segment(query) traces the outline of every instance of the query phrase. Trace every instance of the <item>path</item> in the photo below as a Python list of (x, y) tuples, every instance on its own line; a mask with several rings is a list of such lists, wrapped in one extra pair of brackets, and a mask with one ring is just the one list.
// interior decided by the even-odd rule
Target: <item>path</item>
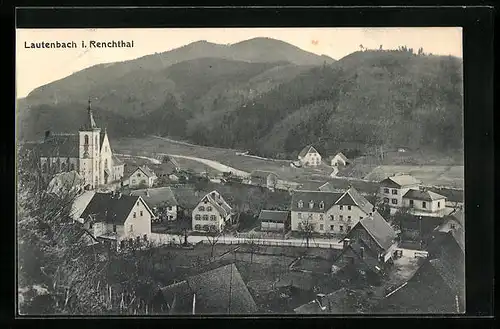
[[(274, 246), (305, 247), (305, 242), (301, 239), (253, 239), (252, 241), (256, 244)], [(309, 247), (323, 248), (328, 249), (342, 249), (344, 245), (337, 240), (315, 239), (309, 242)], [(151, 233), (150, 240), (160, 244), (178, 243), (178, 236), (169, 234), (155, 233)], [(229, 236), (221, 236), (218, 241), (218, 244), (244, 244), (248, 242), (248, 239)], [(205, 243), (209, 243), (207, 236), (191, 235), (188, 238), (188, 243), (195, 244), (200, 242)]]

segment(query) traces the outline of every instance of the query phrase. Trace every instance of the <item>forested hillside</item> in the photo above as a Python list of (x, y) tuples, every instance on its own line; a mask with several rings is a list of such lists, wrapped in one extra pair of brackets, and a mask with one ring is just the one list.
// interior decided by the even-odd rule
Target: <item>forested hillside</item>
[[(285, 57), (287, 47), (266, 38), (260, 45), (266, 45), (245, 56), (253, 57), (251, 62), (232, 58), (209, 57), (192, 59), (156, 69), (151, 65), (146, 68), (136, 68), (112, 80), (114, 64), (110, 66), (110, 75), (101, 81), (91, 80), (94, 106), (100, 126), (106, 126), (113, 137), (155, 135), (171, 136), (201, 144), (250, 150), (254, 154), (284, 158), (294, 157), (305, 144), (313, 144), (321, 152), (332, 153), (351, 145), (395, 147), (438, 151), (462, 149), (462, 60), (448, 56), (431, 56), (406, 50), (356, 52), (338, 61), (321, 61), (322, 57), (314, 55), (316, 65), (303, 59), (301, 65)], [(62, 81), (38, 90), (19, 103), (18, 120), (19, 135), (23, 138), (30, 139), (42, 136), (44, 130), (75, 131), (84, 118), (88, 88), (74, 89), (65, 97)], [(67, 78), (75, 85), (85, 85), (85, 79), (78, 79), (80, 72)], [(265, 57), (266, 48), (282, 49), (267, 56), (273, 60), (256, 60), (260, 57)], [(54, 90), (58, 90), (58, 97), (74, 98), (72, 102), (51, 99)], [(235, 48), (243, 55), (249, 45), (244, 43)], [(107, 68), (101, 66), (101, 75), (106, 75)]]

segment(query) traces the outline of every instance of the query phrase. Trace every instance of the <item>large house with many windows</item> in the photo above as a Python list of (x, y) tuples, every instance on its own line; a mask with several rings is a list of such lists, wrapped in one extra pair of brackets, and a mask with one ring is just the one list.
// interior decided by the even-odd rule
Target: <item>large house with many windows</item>
[(214, 190), (204, 196), (192, 212), (192, 227), (193, 231), (212, 231), (219, 232), (223, 230), (226, 223), (231, 220), (233, 213), (232, 207), (226, 202), (219, 192)]
[(379, 197), (384, 203), (388, 204), (391, 208), (391, 212), (395, 212), (399, 208), (403, 207), (403, 196), (410, 190), (419, 190), (421, 182), (410, 175), (404, 174), (396, 174), (398, 175), (391, 176), (381, 181), (379, 191)]
[(319, 166), (322, 162), (322, 158), (318, 151), (312, 146), (310, 145), (303, 148), (298, 155), (298, 159), (300, 162), (302, 166), (307, 166), (312, 167)]
[(361, 220), (374, 214), (376, 210), (372, 204), (355, 189), (352, 187), (343, 192), (317, 191), (295, 191), (292, 196), (291, 213), (291, 231), (301, 231), (305, 224), (312, 226), (315, 232), (323, 234), (344, 234), (348, 232)]

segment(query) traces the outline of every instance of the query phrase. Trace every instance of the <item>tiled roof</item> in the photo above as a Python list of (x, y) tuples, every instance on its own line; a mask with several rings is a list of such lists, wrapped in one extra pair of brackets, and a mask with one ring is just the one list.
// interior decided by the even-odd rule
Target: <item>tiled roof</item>
[(374, 212), (372, 217), (366, 217), (359, 221), (357, 225), (362, 225), (375, 241), (382, 249), (387, 250), (392, 245), (395, 238), (396, 234), (394, 230), (384, 219), (378, 212)]
[(312, 151), (318, 153), (319, 153), (313, 146), (309, 145), (309, 146), (304, 147), (300, 152), (298, 156), (300, 157), (304, 157), (306, 155), (310, 152)]
[(337, 200), (335, 204), (342, 205), (356, 205), (367, 214), (373, 213), (374, 212), (373, 205), (354, 188), (352, 187), (347, 190), (344, 195)]
[[(335, 203), (344, 193), (334, 192), (312, 191), (302, 191), (294, 191), (292, 195), (291, 211), (317, 212), (325, 212), (332, 207)], [(303, 207), (299, 209), (298, 205), (299, 201), (303, 201)], [(313, 201), (313, 208), (310, 207), (310, 201)], [(321, 210), (320, 205), (322, 201), (324, 206)]]
[[(366, 244), (361, 241), (355, 240), (346, 247), (336, 259), (334, 263), (335, 263), (343, 257), (346, 252), (350, 251), (356, 255), (360, 261), (364, 262), (369, 269), (374, 273), (378, 273), (379, 270), (376, 269), (376, 266), (380, 266), (380, 264), (377, 257)], [(361, 248), (365, 248), (362, 252)]]
[(142, 171), (147, 177), (156, 177), (156, 175), (149, 167), (145, 166), (141, 166), (136, 168), (131, 174), (135, 173), (138, 170)]
[[(230, 213), (232, 209), (226, 202), (220, 194), (216, 191), (212, 191), (204, 196), (201, 200), (207, 199), (219, 212), (223, 217), (225, 217), (230, 214)], [(213, 196), (214, 194), (215, 192), (215, 197)]]
[(162, 289), (167, 301), (172, 299), (173, 295), (177, 296), (184, 306), (183, 311), (189, 310), (190, 314), (192, 309), (188, 306), (191, 298), (191, 307), (192, 307), (192, 301), (191, 297), (195, 295), (195, 314), (245, 314), (257, 312), (257, 307), (242, 278), (237, 268), (234, 264), (230, 264), (193, 276), (189, 277), (183, 282)]
[(95, 193), (92, 199), (82, 213), (81, 218), (86, 219), (91, 215), (95, 218), (97, 222), (105, 222), (111, 224), (123, 225), (125, 221), (135, 205), (139, 200), (140, 197), (136, 196), (120, 195), (122, 196), (115, 196), (111, 193)]
[(419, 200), (430, 201), (445, 199), (446, 199), (446, 197), (431, 191), (424, 191), (420, 190), (410, 189), (403, 197), (403, 198), (407, 198)]
[(113, 166), (123, 165), (125, 163), (115, 155), (113, 154), (112, 156)]
[(337, 153), (334, 157), (330, 158), (333, 160), (336, 157), (340, 157), (343, 161), (347, 162), (349, 161), (347, 157), (341, 152)]
[(147, 204), (153, 207), (160, 206), (158, 205), (164, 204), (170, 206), (174, 206), (179, 205), (172, 190), (170, 187), (158, 187), (160, 188), (143, 189), (131, 191), (130, 195), (135, 196), (141, 196), (143, 200), (147, 202)]
[(464, 250), (461, 246), (461, 242), (457, 238), (453, 232), (437, 232), (435, 231), (432, 239), (429, 243), (427, 250), (429, 253), (429, 258), (442, 258), (453, 259), (456, 264), (464, 259)]
[(178, 203), (178, 205), (185, 209), (192, 209), (196, 207), (200, 200), (198, 194), (193, 187), (185, 186), (172, 186), (171, 189), (174, 195), (174, 196)]
[(288, 218), (290, 213), (287, 211), (267, 210), (261, 210), (259, 217), (259, 220), (265, 222), (270, 221), (284, 223), (286, 222)]
[(365, 292), (361, 290), (355, 290), (344, 288), (342, 288), (336, 291), (318, 298), (293, 310), (296, 312), (294, 313), (303, 314), (345, 314), (364, 313), (366, 306), (364, 303), (367, 297)]
[(79, 134), (55, 134), (49, 136), (43, 143), (39, 144), (40, 150), (40, 156), (45, 157), (62, 157), (79, 158)]
[(404, 186), (420, 184), (421, 182), (413, 177), (413, 176), (404, 174), (406, 175), (397, 175), (391, 176), (381, 181), (380, 184), (391, 183), (395, 184), (401, 187)]

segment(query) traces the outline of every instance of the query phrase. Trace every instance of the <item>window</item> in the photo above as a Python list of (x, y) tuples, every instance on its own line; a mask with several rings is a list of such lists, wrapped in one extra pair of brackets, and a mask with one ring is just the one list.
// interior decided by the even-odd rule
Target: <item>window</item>
[(321, 220), (325, 219), (323, 218), (323, 214), (320, 214), (319, 217), (320, 221)]
[(195, 230), (200, 230), (201, 229), (201, 225), (200, 224), (196, 224), (198, 225), (195, 225)]
[(334, 216), (332, 215), (330, 215), (330, 220), (333, 221), (334, 220)]
[(214, 215), (210, 215), (210, 219), (211, 221), (215, 221), (216, 220), (216, 216)]
[(147, 234), (144, 234), (143, 237), (144, 241), (147, 241)]
[(397, 204), (398, 202), (398, 200), (397, 199), (393, 199), (391, 200), (392, 204)]
[(140, 211), (140, 215), (142, 218), (143, 214), (143, 211)]
[(95, 142), (96, 146), (97, 149), (98, 141), (98, 137), (96, 134), (95, 138)]
[(422, 207), (425, 208), (427, 208), (426, 203), (424, 200), (422, 203)]
[(120, 241), (120, 248), (123, 248), (121, 249), (125, 248), (125, 240), (121, 240), (123, 241)]
[(172, 206), (168, 206), (167, 208), (170, 212), (172, 210)]
[(145, 184), (146, 182), (145, 178), (144, 180), (143, 178), (141, 181), (142, 184)]
[(139, 173), (138, 172), (137, 177), (141, 177), (141, 173)]
[(351, 206), (348, 206), (348, 211), (351, 211), (352, 207), (351, 209)]
[(308, 217), (310, 219), (312, 219), (313, 215), (311, 214), (309, 214)]
[(389, 198), (383, 198), (383, 202), (385, 203), (389, 203)]
[(397, 189), (393, 189), (392, 191), (392, 195), (397, 195), (398, 193), (397, 194)]
[(340, 225), (339, 228), (340, 232), (343, 232), (343, 225)]
[(203, 215), (203, 217), (202, 217), (204, 221), (208, 221), (209, 217), (208, 215)]
[(343, 215), (339, 215), (339, 220), (342, 221), (343, 221)]
[(136, 180), (134, 179), (132, 179), (132, 184), (135, 184), (136, 182)]
[(136, 206), (139, 206), (139, 200), (136, 204)]
[(70, 167), (72, 171), (75, 170), (75, 165), (76, 164), (72, 163), (71, 162)]
[(136, 212), (133, 212), (133, 218), (136, 218)]
[(324, 203), (322, 200), (319, 205), (320, 209), (324, 209)]
[(203, 230), (208, 231), (209, 231), (209, 226), (207, 225), (203, 225)]
[(133, 224), (131, 224), (129, 230), (129, 232), (133, 232)]
[(438, 208), (440, 208), (440, 204), (439, 200), (437, 204)]
[(347, 231), (350, 231), (351, 230), (351, 226), (347, 226)]
[(298, 218), (301, 219), (302, 219), (302, 213), (298, 213)]
[(324, 225), (322, 224), (320, 224), (320, 229), (321, 231), (324, 230)]
[(198, 210), (200, 211), (204, 211), (205, 209), (205, 207), (203, 206), (199, 206)]
[(195, 214), (195, 220), (200, 220), (201, 219), (201, 215), (197, 214), (196, 216)]
[(358, 219), (362, 220), (363, 218), (363, 216), (359, 216), (361, 217)]
[(409, 202), (410, 207), (413, 207), (414, 205), (414, 200), (410, 199)]
[(212, 211), (212, 207), (211, 206), (207, 206), (206, 211)]
[(108, 161), (109, 160), (105, 159), (105, 167), (104, 165), (105, 169), (108, 169)]
[(388, 193), (387, 194), (390, 192), (389, 189), (390, 188), (384, 188), (384, 193)]
[(45, 173), (47, 172), (47, 164), (45, 161), (42, 166), (42, 172)]
[(340, 210), (343, 210), (343, 206), (341, 204), (340, 206)]
[(92, 229), (93, 228), (93, 224), (91, 222), (89, 225), (89, 229)]
[(116, 225), (113, 225), (113, 232), (116, 233), (117, 232), (117, 228)]
[(334, 229), (334, 225), (330, 225), (330, 230), (333, 231)]
[(452, 223), (451, 225), (450, 223), (450, 228), (453, 229), (457, 228), (456, 227), (456, 225)]
[(309, 208), (311, 208), (311, 210), (314, 206), (314, 202), (311, 200), (309, 203)]
[(303, 202), (301, 199), (298, 203), (298, 208), (302, 208), (303, 206)]
[(347, 217), (348, 221), (351, 221), (351, 216), (349, 216)]
[(85, 135), (84, 138), (84, 144), (87, 145), (89, 144), (89, 139), (88, 135)]

